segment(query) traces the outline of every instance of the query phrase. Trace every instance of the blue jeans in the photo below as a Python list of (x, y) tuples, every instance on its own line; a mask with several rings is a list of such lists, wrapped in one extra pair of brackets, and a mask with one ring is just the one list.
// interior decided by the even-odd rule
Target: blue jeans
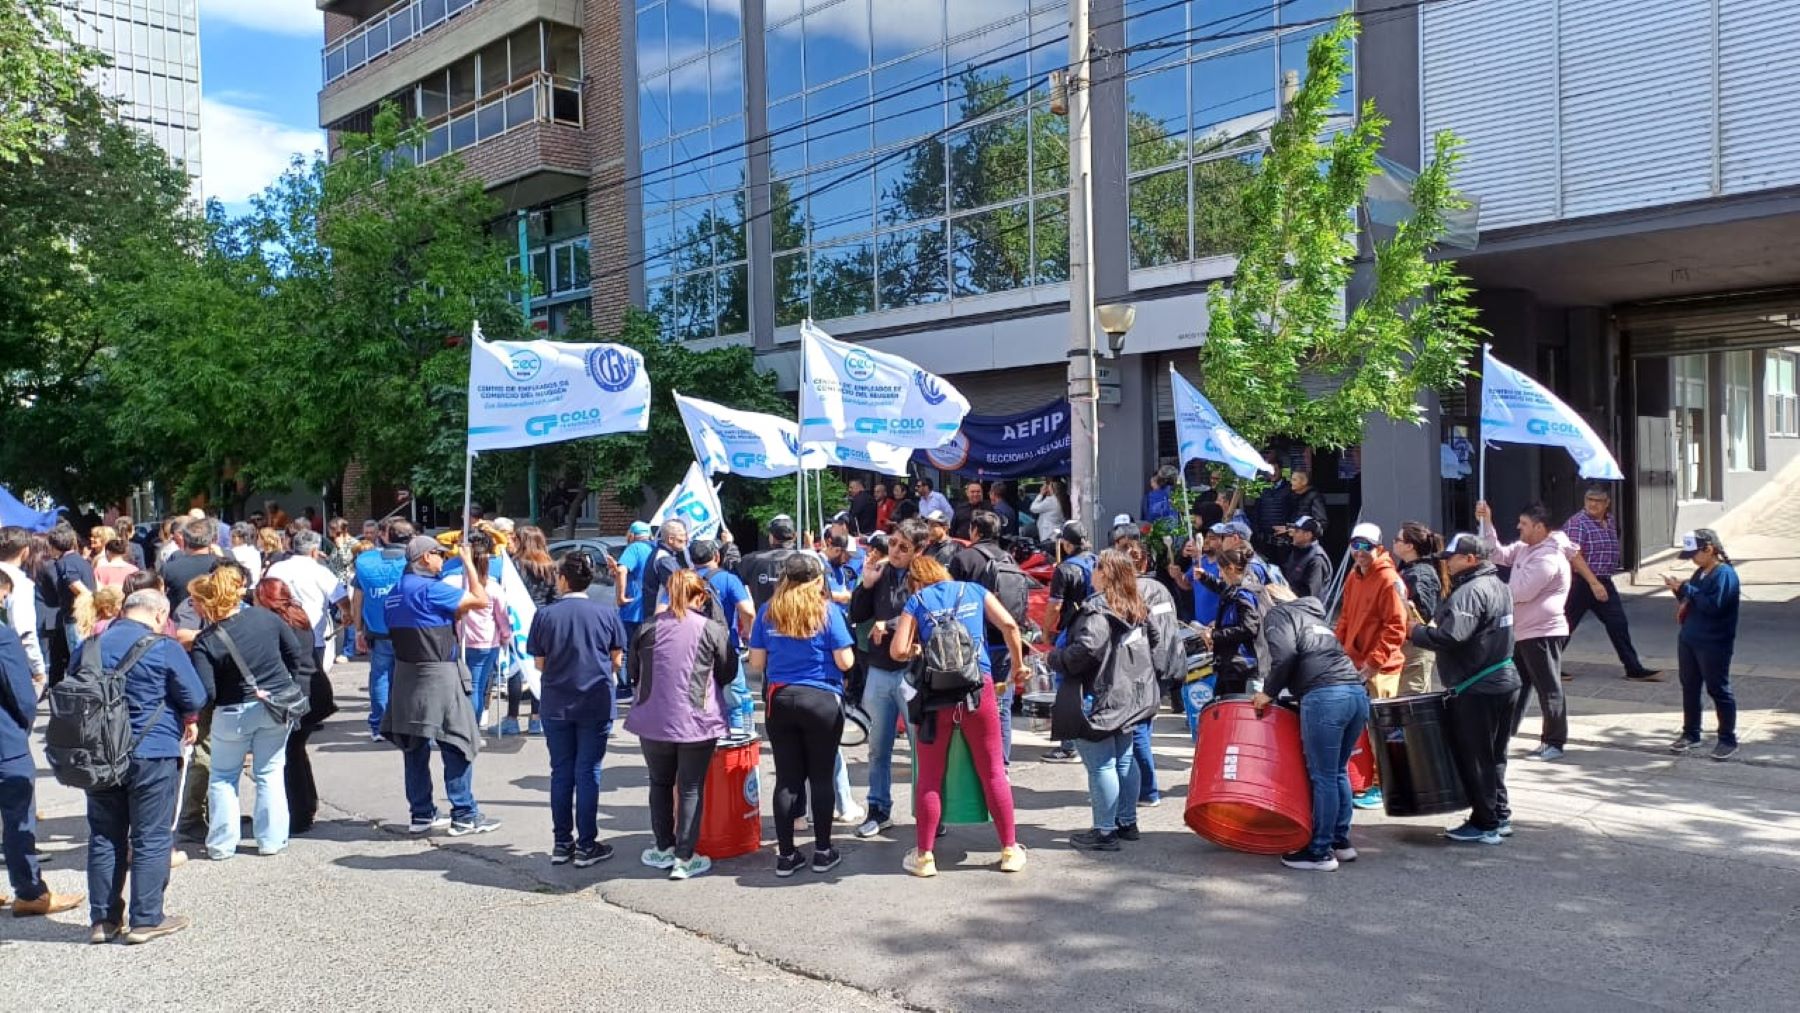
[(542, 718), (542, 728), (551, 763), (550, 796), (554, 843), (572, 843), (585, 847), (595, 844), (598, 838), (597, 813), (602, 764), (612, 722), (606, 719), (570, 720)]
[(1313, 835), (1308, 851), (1314, 855), (1328, 854), (1333, 846), (1346, 847), (1354, 809), (1346, 765), (1368, 718), (1370, 706), (1367, 690), (1356, 684), (1332, 684), (1309, 691), (1300, 702), (1301, 735), (1307, 770), (1312, 788)]
[(1099, 743), (1077, 738), (1073, 744), (1087, 768), (1094, 829), (1101, 832), (1115, 832), (1119, 825), (1136, 825), (1139, 778), (1134, 760), (1132, 731), (1119, 731)]
[[(436, 819), (438, 814), (432, 791), (430, 759), (432, 742), (417, 739), (414, 746), (403, 751), (405, 767), (405, 787), (411, 818), (421, 822)], [(452, 819), (461, 822), (474, 821), (480, 814), (472, 793), (472, 761), (454, 746), (439, 741), (435, 746), (442, 759), (445, 792), (452, 806)]]
[(372, 733), (379, 734), (381, 722), (387, 708), (392, 675), (395, 664), (395, 655), (392, 641), (383, 636), (379, 638), (369, 637), (369, 693), (370, 699), (369, 726)]
[[(635, 641), (636, 634), (643, 622), (623, 621), (626, 647), (624, 654), (625, 663), (617, 677), (618, 686), (622, 688), (633, 685), (635, 681), (635, 667), (634, 656), (635, 652), (630, 649), (630, 645)], [(728, 618), (728, 623), (736, 623), (736, 616)]]
[(1678, 641), (1678, 670), (1683, 700), (1683, 734), (1687, 739), (1698, 741), (1702, 731), (1701, 688), (1713, 699), (1717, 715), (1719, 743), (1736, 745), (1736, 701), (1728, 680), (1734, 645), (1729, 643), (1718, 645), (1692, 645), (1685, 641)]
[(173, 758), (133, 759), (124, 785), (87, 793), (87, 814), (90, 836), (87, 863), (87, 881), (91, 923), (123, 924), (127, 911), (125, 896), (127, 874), (130, 881), (129, 928), (148, 928), (163, 922), (163, 901), (168, 882), (179, 776), (179, 760)]
[(0, 761), (0, 851), (3, 851), (12, 893), (18, 899), (35, 900), (46, 892), (36, 853), (34, 791), (35, 765), (30, 755)]
[(207, 855), (214, 859), (228, 858), (237, 851), (240, 840), (239, 783), (246, 755), (253, 758), (253, 780), (256, 790), (252, 825), (260, 852), (273, 854), (288, 844), (290, 821), (284, 773), (289, 725), (275, 722), (260, 701), (215, 708), (212, 729), (211, 764), (207, 788), (209, 823), (206, 838)]
[(477, 724), (481, 723), (492, 678), (496, 667), (500, 648), (464, 648), (465, 661), (470, 673), (472, 688), (471, 700)]
[(1139, 773), (1140, 785), (1137, 799), (1141, 802), (1160, 801), (1161, 795), (1156, 777), (1152, 744), (1154, 717), (1134, 727), (1132, 731), (1134, 760)]
[[(869, 665), (861, 704), (870, 721), (869, 739), (870, 755), (869, 788), (867, 798), (869, 808), (879, 808), (891, 814), (893, 804), (892, 793), (892, 758), (897, 735), (896, 722), (907, 712), (902, 687), (906, 673), (901, 669), (888, 669)], [(911, 739), (910, 724), (907, 732)]]
[(1012, 703), (1015, 695), (1011, 677), (1011, 651), (1003, 644), (996, 646), (989, 643), (987, 650), (991, 668), (991, 674), (996, 688), (1002, 738), (1002, 760), (1009, 764), (1012, 738)]

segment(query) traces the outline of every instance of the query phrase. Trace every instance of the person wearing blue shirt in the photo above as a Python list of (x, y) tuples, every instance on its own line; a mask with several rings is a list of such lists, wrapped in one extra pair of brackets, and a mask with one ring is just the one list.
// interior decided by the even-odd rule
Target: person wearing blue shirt
[(815, 844), (811, 862), (814, 872), (827, 872), (841, 860), (831, 843), (832, 815), (835, 801), (834, 770), (844, 718), (842, 705), (843, 673), (852, 666), (854, 641), (843, 611), (827, 604), (824, 569), (816, 556), (797, 552), (784, 560), (781, 581), (752, 626), (748, 669), (763, 676), (768, 702), (766, 729), (776, 767), (775, 820), (779, 850), (777, 877), (790, 877), (806, 864), (794, 845), (794, 824), (799, 816), (801, 792), (809, 787)]
[(368, 722), (371, 739), (379, 742), (381, 721), (387, 707), (394, 664), (394, 652), (384, 615), (385, 599), (406, 570), (405, 546), (414, 536), (413, 524), (404, 519), (390, 519), (381, 526), (381, 545), (358, 555), (354, 560), (351, 617), (356, 626), (356, 649), (369, 657), (368, 685), (370, 700)]
[[(16, 917), (49, 914), (69, 910), (81, 904), (82, 895), (53, 894), (41, 876), (35, 837), (35, 764), (29, 749), (29, 737), (38, 710), (32, 666), (18, 633), (5, 623), (0, 623), (0, 843), (13, 895), (13, 912)], [(17, 588), (6, 571), (0, 571), (0, 612), (13, 594), (33, 595), (33, 587)]]
[[(149, 648), (122, 676), (134, 746), (129, 771), (123, 785), (87, 792), (87, 818), (90, 835), (87, 870), (92, 942), (107, 942), (124, 932), (128, 943), (147, 942), (187, 928), (190, 918), (164, 913), (163, 902), (168, 882), (182, 750), (196, 741), (198, 714), (208, 703), (207, 692), (184, 650), (172, 639), (159, 635), (169, 618), (169, 601), (161, 591), (141, 590), (125, 599), (120, 616), (99, 636), (89, 640), (83, 650), (99, 650), (101, 667), (109, 673), (120, 667), (140, 641), (149, 641)], [(124, 889), (129, 875), (131, 898), (127, 909)]]
[[(472, 761), (480, 745), (473, 709), (463, 685), (467, 677), (458, 656), (455, 622), (463, 614), (491, 605), (482, 582), (466, 589), (440, 580), (447, 551), (433, 538), (417, 535), (406, 546), (407, 571), (384, 600), (384, 617), (396, 659), (389, 702), (380, 732), (403, 751), (411, 833), (420, 834), (448, 825), (451, 836), (491, 832), (500, 825), (480, 812), (472, 792)], [(432, 794), (430, 756), (433, 745), (442, 758), (444, 787), (453, 809), (450, 818), (440, 817)], [(466, 544), (460, 552), (465, 571), (474, 572)]]
[(613, 846), (598, 840), (597, 811), (602, 764), (616, 710), (612, 675), (620, 669), (628, 640), (616, 608), (587, 596), (596, 567), (588, 553), (577, 551), (564, 556), (558, 567), (558, 599), (537, 613), (527, 639), (526, 652), (535, 659), (541, 673), (540, 716), (551, 764), (550, 789), (553, 838), (551, 864), (572, 863), (580, 869), (612, 857)]
[(1735, 728), (1737, 707), (1729, 681), (1740, 607), (1741, 583), (1715, 530), (1702, 528), (1685, 534), (1680, 559), (1693, 561), (1697, 571), (1684, 581), (1673, 573), (1664, 576), (1665, 584), (1679, 599), (1678, 663), (1683, 699), (1683, 730), (1670, 749), (1683, 754), (1699, 744), (1702, 737), (1702, 713), (1700, 695), (1703, 687), (1714, 703), (1718, 722), (1718, 739), (1711, 756), (1716, 760), (1730, 759), (1739, 749)]
[[(646, 602), (643, 592), (647, 569), (655, 548), (650, 524), (636, 520), (628, 527), (628, 543), (615, 563), (615, 582), (619, 616), (629, 638), (634, 636), (638, 628), (650, 615), (653, 602)], [(632, 676), (630, 669), (631, 660), (628, 656), (623, 681), (628, 685)]]

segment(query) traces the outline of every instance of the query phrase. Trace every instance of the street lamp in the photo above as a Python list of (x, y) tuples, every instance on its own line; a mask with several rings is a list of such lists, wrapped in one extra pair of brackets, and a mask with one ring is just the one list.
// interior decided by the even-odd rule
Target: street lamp
[(1126, 334), (1132, 327), (1135, 321), (1135, 307), (1129, 303), (1100, 304), (1096, 309), (1101, 328), (1107, 332), (1109, 346), (1112, 356), (1116, 358), (1122, 353)]

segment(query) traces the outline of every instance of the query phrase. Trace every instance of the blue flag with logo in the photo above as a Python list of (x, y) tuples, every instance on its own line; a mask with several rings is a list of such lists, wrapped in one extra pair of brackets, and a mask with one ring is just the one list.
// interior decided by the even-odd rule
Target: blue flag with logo
[(1485, 348), (1482, 376), (1483, 400), (1481, 415), (1482, 439), (1491, 442), (1519, 443), (1563, 447), (1576, 460), (1581, 478), (1622, 481), (1625, 477), (1615, 459), (1593, 428), (1579, 415), (1532, 378), (1498, 360)]
[(875, 441), (896, 447), (929, 448), (940, 446), (954, 438), (970, 405), (954, 385), (901, 357), (838, 341), (806, 320), (801, 327), (802, 382), (800, 394), (800, 436), (804, 442)]
[(682, 482), (668, 495), (649, 522), (654, 526), (659, 526), (670, 520), (681, 520), (685, 525), (690, 539), (709, 539), (716, 536), (723, 524), (723, 511), (715, 490), (700, 463), (696, 462), (690, 466)]
[(942, 446), (916, 453), (920, 462), (964, 477), (1003, 478), (1067, 475), (1071, 467), (1071, 438), (1069, 401), (1060, 398), (1038, 408), (1006, 416), (967, 415), (957, 436)]
[(1274, 467), (1265, 460), (1258, 451), (1226, 424), (1209, 400), (1196, 388), (1177, 372), (1171, 362), (1170, 369), (1171, 385), (1178, 445), (1179, 463), (1184, 466), (1190, 460), (1198, 459), (1222, 462), (1241, 478), (1253, 478), (1261, 471), (1274, 472)]
[(468, 446), (469, 452), (544, 444), (621, 432), (646, 431), (651, 388), (641, 354), (626, 346), (602, 343), (571, 343), (547, 341), (483, 341), (478, 326), (473, 334), (468, 401)]

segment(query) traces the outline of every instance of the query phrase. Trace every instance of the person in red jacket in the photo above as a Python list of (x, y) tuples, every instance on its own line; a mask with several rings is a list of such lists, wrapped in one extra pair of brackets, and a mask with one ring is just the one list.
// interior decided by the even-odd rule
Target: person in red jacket
[[(1353, 529), (1350, 546), (1353, 565), (1346, 575), (1342, 595), (1342, 610), (1334, 631), (1349, 658), (1363, 676), (1371, 700), (1398, 696), (1401, 673), (1405, 666), (1404, 649), (1409, 631), (1405, 586), (1388, 551), (1383, 547), (1380, 527), (1364, 523)], [(1353, 804), (1359, 808), (1376, 808), (1383, 803), (1378, 785), (1353, 798)]]

